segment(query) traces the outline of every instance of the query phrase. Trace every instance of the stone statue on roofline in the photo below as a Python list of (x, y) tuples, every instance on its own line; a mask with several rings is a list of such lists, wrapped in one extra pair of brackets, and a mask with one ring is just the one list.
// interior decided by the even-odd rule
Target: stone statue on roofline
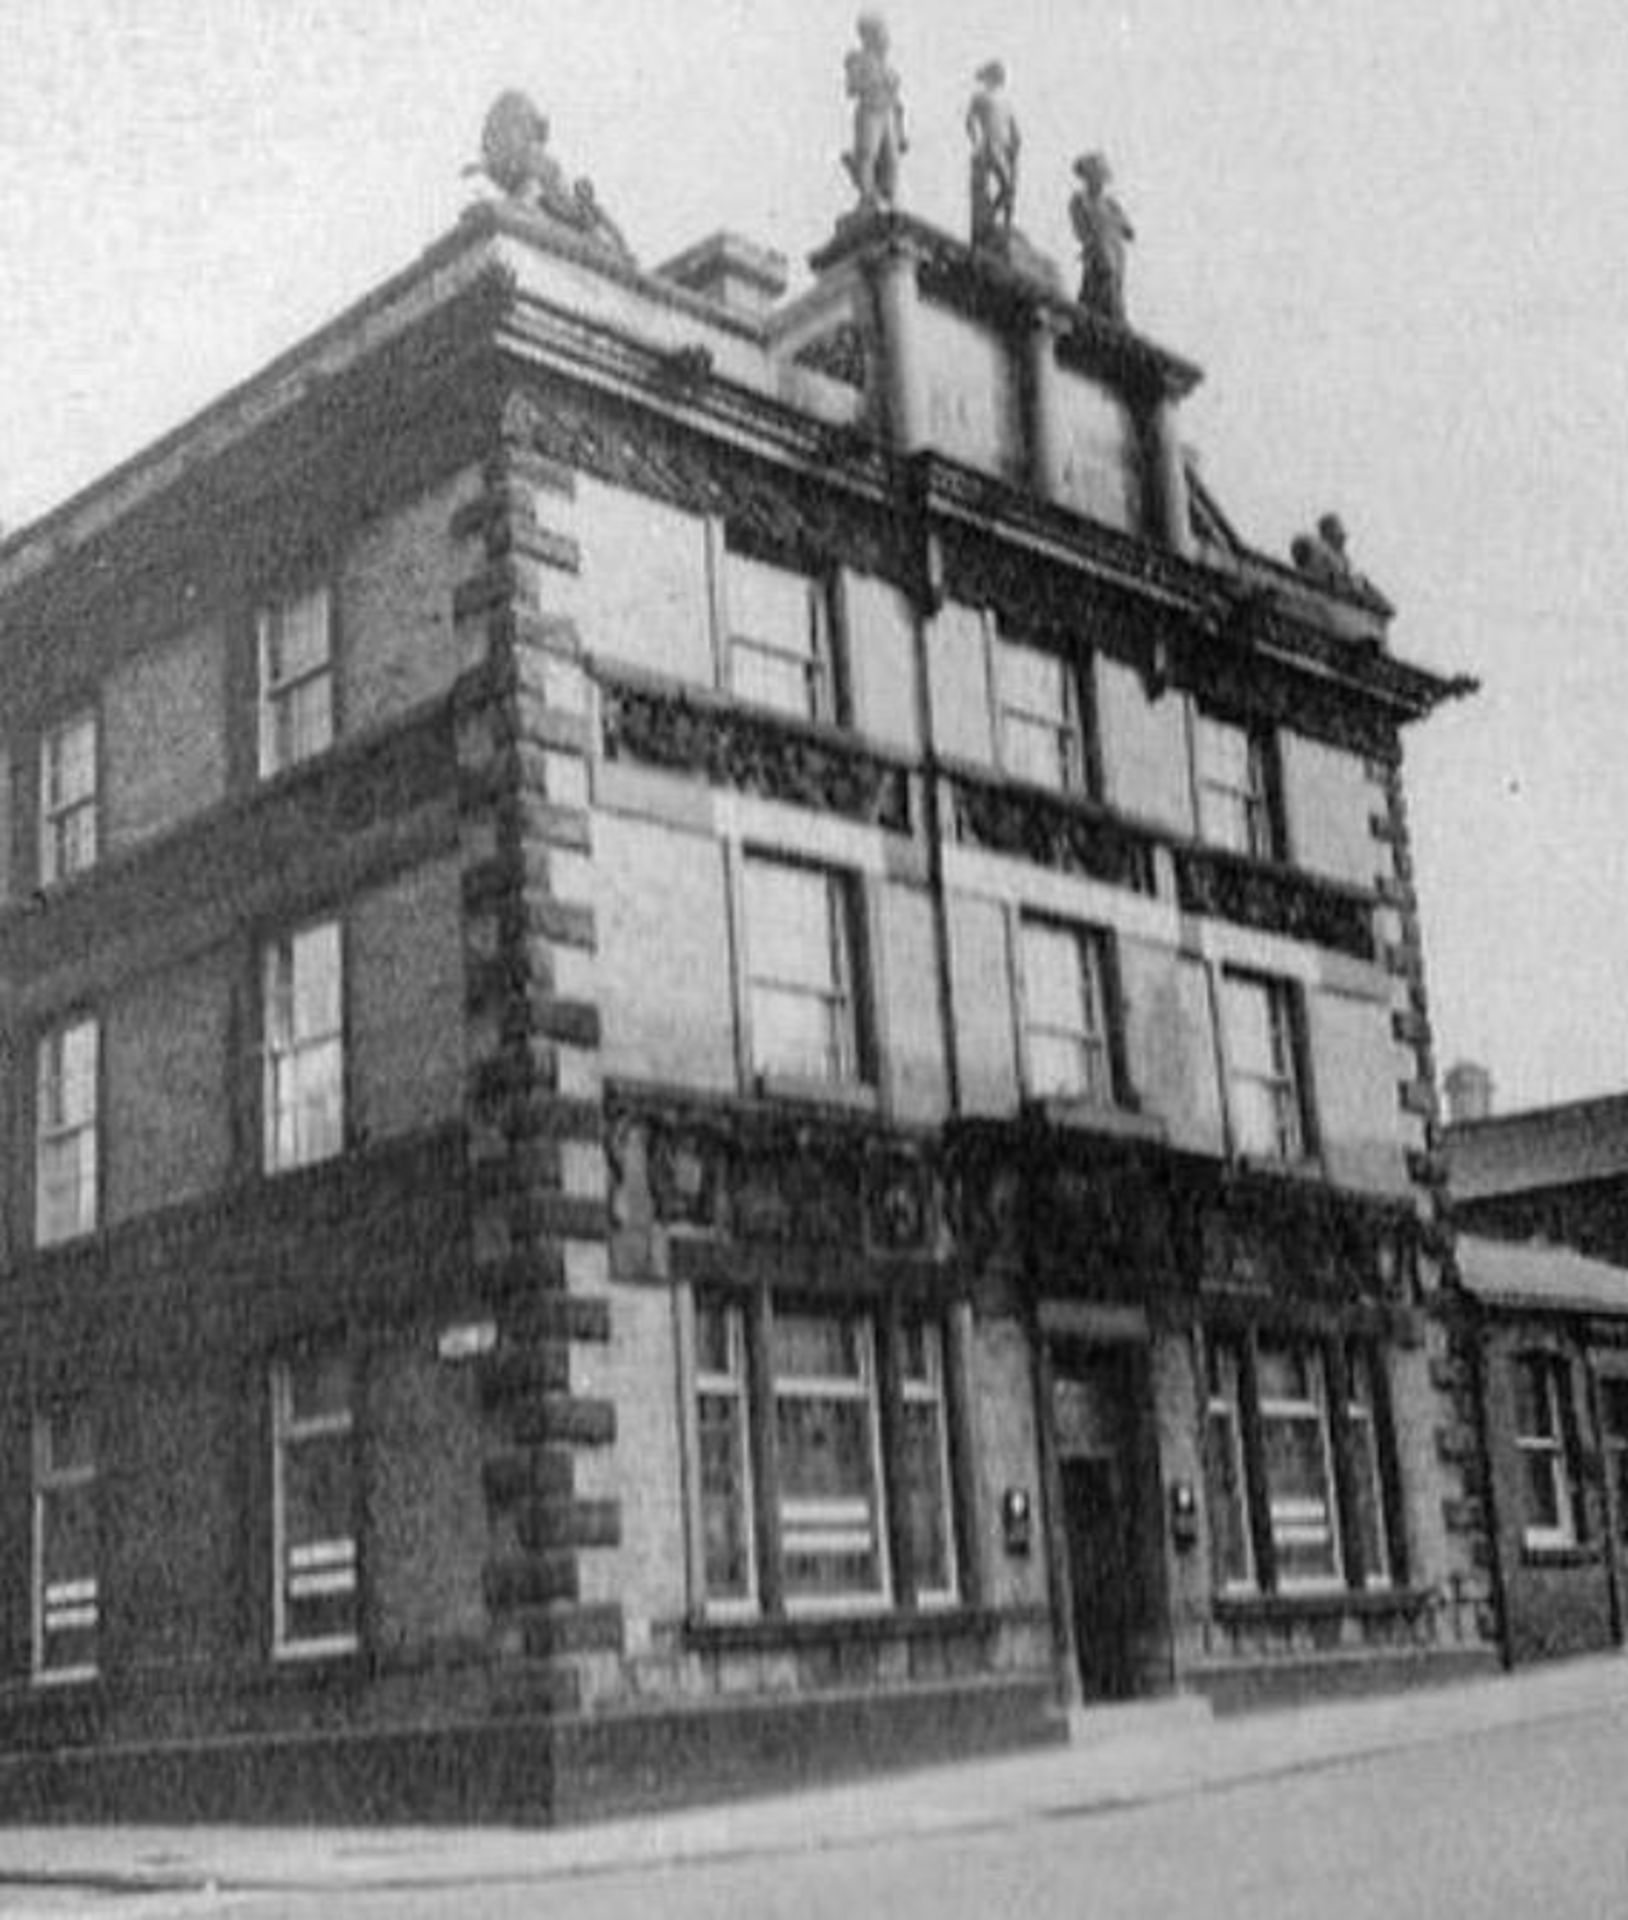
[(482, 127), (481, 160), (465, 171), (484, 175), (514, 204), (544, 215), (577, 233), (594, 240), (627, 261), (633, 258), (621, 231), (600, 206), (592, 182), (585, 177), (572, 182), (548, 150), (550, 123), (524, 91), (510, 90), (500, 95), (489, 109)]
[(889, 34), (881, 14), (868, 10), (858, 16), (856, 27), (859, 43), (845, 58), (846, 95), (854, 101), (853, 145), (842, 158), (859, 195), (858, 212), (863, 214), (892, 209), (895, 203), (900, 160), (907, 147), (899, 79), (889, 63)]
[(1006, 74), (1001, 60), (987, 62), (976, 74), (976, 87), (964, 121), (971, 145), (970, 172), (971, 235), (973, 246), (998, 241), (1011, 234), (1015, 209), (1021, 136), (1016, 117), (1004, 93)]
[(1081, 250), (1081, 275), (1078, 304), (1121, 325), (1125, 323), (1124, 288), (1127, 246), (1134, 238), (1134, 230), (1119, 203), (1108, 190), (1113, 177), (1105, 156), (1094, 152), (1077, 158), (1073, 170), (1081, 184), (1069, 200), (1070, 223)]
[(1291, 543), (1291, 558), (1298, 571), (1318, 584), (1346, 590), (1371, 599), (1379, 597), (1371, 582), (1354, 568), (1349, 555), (1346, 532), (1338, 515), (1329, 511), (1320, 517), (1313, 532), (1298, 535)]

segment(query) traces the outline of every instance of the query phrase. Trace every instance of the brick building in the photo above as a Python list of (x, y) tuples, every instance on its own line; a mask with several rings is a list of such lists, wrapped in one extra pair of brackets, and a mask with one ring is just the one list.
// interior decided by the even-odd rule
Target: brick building
[(1503, 1113), (1494, 1113), (1490, 1077), (1480, 1067), (1461, 1062), (1445, 1076), (1451, 1118), (1443, 1137), (1457, 1245), (1459, 1345), (1475, 1370), (1489, 1489), (1488, 1516), (1506, 1658), (1516, 1662), (1621, 1644), (1628, 1573), (1628, 1098), (1607, 1096)]
[(792, 300), (778, 258), (722, 235), (647, 273), (603, 226), (500, 200), (479, 205), (408, 270), (188, 424), (0, 548), (0, 1045), (5, 1063), (0, 1231), (0, 1803), (11, 1809), (573, 1813), (840, 1764), (1056, 1733), (1063, 1704), (1195, 1688), (1223, 1697), (1447, 1671), (1486, 1657), (1484, 1593), (1435, 1316), (1428, 1036), (1400, 776), (1401, 731), (1457, 688), (1389, 652), (1383, 601), (1251, 552), (1187, 471), (1175, 417), (1198, 371), (1033, 273), (894, 212), (844, 221)]

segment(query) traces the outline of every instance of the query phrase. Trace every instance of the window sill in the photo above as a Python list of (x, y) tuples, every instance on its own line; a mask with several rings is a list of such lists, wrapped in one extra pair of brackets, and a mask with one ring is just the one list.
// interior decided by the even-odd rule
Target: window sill
[(858, 1112), (872, 1112), (879, 1106), (879, 1089), (874, 1085), (859, 1081), (841, 1081), (774, 1073), (757, 1073), (752, 1076), (751, 1089), (762, 1099), (838, 1108)]
[(1413, 1615), (1427, 1610), (1437, 1599), (1434, 1588), (1367, 1588), (1331, 1587), (1325, 1590), (1269, 1594), (1255, 1593), (1219, 1594), (1212, 1603), (1213, 1616), (1220, 1624), (1309, 1621), (1344, 1615), (1364, 1616)]
[(1521, 1566), (1538, 1569), (1561, 1569), (1594, 1566), (1601, 1563), (1602, 1553), (1598, 1545), (1582, 1544), (1546, 1544), (1523, 1541), (1520, 1556)]
[(937, 1605), (918, 1609), (878, 1608), (811, 1615), (803, 1613), (745, 1618), (693, 1616), (685, 1622), (685, 1639), (692, 1647), (721, 1651), (823, 1645), (835, 1642), (869, 1642), (904, 1639), (923, 1640), (989, 1631), (1001, 1617), (992, 1609)]
[(1071, 1133), (1096, 1134), (1134, 1140), (1161, 1142), (1168, 1137), (1168, 1127), (1162, 1118), (1134, 1110), (1128, 1106), (1082, 1098), (1066, 1098), (1051, 1096), (1028, 1101), (1029, 1109), (1048, 1126)]

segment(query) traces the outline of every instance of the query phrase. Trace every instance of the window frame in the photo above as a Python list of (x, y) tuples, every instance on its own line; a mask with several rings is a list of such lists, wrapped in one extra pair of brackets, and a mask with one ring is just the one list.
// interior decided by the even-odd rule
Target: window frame
[[(718, 545), (718, 617), (723, 687), (730, 697), (757, 710), (810, 724), (840, 727), (849, 724), (842, 597), (836, 572), (828, 567), (810, 566), (733, 544), (726, 536)], [(785, 645), (781, 635), (745, 631), (743, 570), (752, 570), (802, 588), (807, 647)], [(795, 702), (762, 695), (746, 686), (748, 676), (740, 670), (743, 655), (765, 666), (801, 675), (803, 697)]]
[[(1026, 1098), (1057, 1101), (1102, 1110), (1126, 1105), (1121, 1049), (1121, 1025), (1114, 937), (1111, 929), (1039, 913), (1023, 912), (1017, 916), (1021, 1059)], [(1036, 1019), (1030, 937), (1067, 943), (1073, 950), (1082, 1019), (1078, 1030), (1044, 1025)], [(1045, 1039), (1075, 1040), (1086, 1063), (1083, 1085), (1067, 1090), (1041, 1088), (1036, 1068), (1036, 1033)]]
[[(361, 1646), (363, 1609), (359, 1419), (360, 1371), (351, 1352), (342, 1348), (314, 1348), (280, 1354), (272, 1359), (269, 1370), (271, 1474), (270, 1483), (271, 1580), (270, 1649), (274, 1659), (283, 1663), (341, 1657), (355, 1654)], [(348, 1534), (305, 1544), (324, 1550), (307, 1570), (318, 1584), (309, 1595), (295, 1593), (289, 1534), (287, 1460), (293, 1448), (342, 1442), (348, 1479)], [(328, 1365), (342, 1367), (346, 1393), (344, 1409), (301, 1417), (294, 1411), (294, 1369)], [(291, 1630), (290, 1612), (296, 1601), (325, 1592), (346, 1592), (349, 1596), (350, 1627), (338, 1633), (300, 1635)]]
[[(35, 1052), (34, 1095), (34, 1245), (40, 1249), (62, 1245), (98, 1231), (101, 1217), (101, 1021), (92, 1013), (74, 1013), (49, 1026), (38, 1035)], [(78, 1203), (73, 1219), (54, 1225), (47, 1221), (47, 1156), (72, 1146), (78, 1159), (73, 1180)], [(87, 1111), (71, 1114), (64, 1112), (69, 1091), (68, 1054), (76, 1036), (88, 1035), (89, 1058), (76, 1084), (87, 1091)]]
[[(94, 868), (101, 857), (101, 720), (95, 707), (86, 705), (45, 729), (40, 736), (37, 855), (38, 883), (43, 889), (63, 885)], [(88, 750), (84, 756), (88, 785), (65, 795), (60, 790), (68, 757), (63, 750), (71, 736), (89, 731)], [(84, 845), (76, 839), (80, 822), (89, 823)]]
[[(350, 1045), (348, 1006), (348, 957), (344, 921), (335, 913), (304, 921), (263, 938), (259, 946), (258, 982), (261, 1037), (260, 1107), (261, 1131), (260, 1170), (265, 1177), (273, 1177), (338, 1158), (346, 1151), (351, 1103), (349, 1095)], [(334, 957), (333, 1025), (303, 1037), (294, 1028), (302, 992), (297, 963), (301, 942), (331, 931)], [(332, 1139), (325, 1149), (301, 1147), (298, 1136), (299, 1116), (303, 1106), (301, 1064), (333, 1052)], [(284, 1114), (289, 1114), (297, 1136), (286, 1158), (279, 1146)], [(288, 1098), (281, 1095), (285, 1070), (292, 1075)], [(286, 1037), (281, 1030), (281, 1015), (286, 1006), (290, 1025)]]
[[(1202, 1355), (1204, 1489), (1214, 1592), (1220, 1602), (1296, 1601), (1396, 1590), (1406, 1579), (1406, 1542), (1401, 1530), (1402, 1491), (1397, 1474), (1396, 1436), (1383, 1346), (1372, 1340), (1279, 1327), (1223, 1324), (1205, 1329)], [(1275, 1512), (1267, 1430), (1271, 1422), (1317, 1423), (1330, 1571), (1298, 1575), (1284, 1570), (1283, 1530), (1293, 1519)], [(1233, 1426), (1228, 1459), (1244, 1565), (1234, 1573), (1223, 1567), (1217, 1516), (1215, 1429), (1220, 1414)], [(1300, 1357), (1309, 1391), (1293, 1397), (1262, 1390), (1261, 1353), (1274, 1350)], [(1372, 1464), (1374, 1541), (1364, 1538), (1356, 1480), (1364, 1447)], [(1371, 1422), (1366, 1433), (1349, 1416), (1357, 1392), (1352, 1368), (1359, 1363), (1369, 1371)], [(1217, 1388), (1218, 1377), (1230, 1365), (1231, 1396)]]
[(1613, 1365), (1596, 1374), (1600, 1413), (1599, 1426), (1605, 1479), (1613, 1509), (1612, 1523), (1619, 1544), (1628, 1544), (1628, 1373)]
[[(1030, 787), (1071, 798), (1097, 798), (1101, 787), (1095, 731), (1095, 715), (1088, 691), (1091, 655), (1087, 652), (1078, 657), (1060, 647), (1047, 647), (1003, 630), (998, 620), (991, 618), (991, 682), (996, 760), (1004, 776)], [(1055, 706), (1039, 707), (1027, 703), (1012, 686), (1016, 674), (1026, 664), (1056, 670), (1059, 698)], [(1014, 735), (1045, 735), (1056, 752), (1056, 769), (1037, 777), (1027, 756), (1014, 749)]]
[[(1194, 708), (1193, 745), (1193, 779), (1197, 836), (1204, 845), (1254, 860), (1282, 862), (1287, 858), (1287, 840), (1281, 798), (1276, 733), (1268, 724), (1199, 705)], [(1214, 749), (1224, 737), (1242, 758), (1243, 775), (1240, 781)]]
[[(31, 1679), (39, 1686), (82, 1684), (100, 1677), (101, 1575), (98, 1444), (93, 1410), (85, 1395), (58, 1399), (35, 1410), (31, 1425), (31, 1512), (30, 1553)], [(88, 1497), (92, 1504), (92, 1570), (67, 1582), (51, 1582), (47, 1577), (47, 1547), (52, 1503), (60, 1498)], [(54, 1422), (65, 1412), (85, 1420), (88, 1438), (88, 1459), (58, 1466), (53, 1457)], [(92, 1658), (55, 1666), (48, 1657), (52, 1633), (88, 1632), (94, 1637)], [(68, 1617), (53, 1619), (53, 1606)], [(53, 1585), (61, 1590), (53, 1601)]]
[[(1221, 1029), (1225, 1068), (1227, 1120), (1234, 1154), (1255, 1164), (1295, 1166), (1315, 1158), (1317, 1139), (1304, 1037), (1304, 1015), (1299, 984), (1284, 977), (1226, 966), (1220, 971)], [(1264, 1071), (1257, 1063), (1244, 1064), (1239, 1041), (1239, 1018), (1232, 1012), (1238, 996), (1251, 991), (1262, 995), (1271, 1060)], [(1264, 1090), (1274, 1119), (1275, 1148), (1245, 1143), (1240, 1122), (1244, 1107), (1238, 1096), (1240, 1087)]]
[[(1254, 1392), (1262, 1439), (1263, 1492), (1277, 1591), (1286, 1594), (1340, 1590), (1348, 1584), (1343, 1488), (1337, 1466), (1331, 1412), (1327, 1357), (1318, 1343), (1284, 1337), (1257, 1342)], [(1308, 1430), (1314, 1435), (1323, 1491), (1321, 1502), (1290, 1498), (1274, 1487), (1268, 1428)], [(1303, 1532), (1317, 1526), (1326, 1537), (1330, 1565), (1326, 1572), (1287, 1574), (1283, 1568), (1296, 1530)], [(1302, 1393), (1269, 1393), (1261, 1386), (1261, 1347), (1283, 1352), (1303, 1368), (1306, 1385)], [(1301, 1510), (1320, 1503), (1324, 1514), (1320, 1523), (1309, 1512), (1289, 1511), (1291, 1505)]]
[[(275, 779), (331, 750), (339, 737), (337, 596), (332, 581), (321, 579), (260, 600), (253, 611), (256, 684), (256, 775), (261, 782)], [(287, 673), (273, 673), (273, 652), (292, 615), (314, 601), (321, 605), (322, 650), (320, 658)], [(325, 690), (317, 739), (308, 745), (295, 739), (286, 751), (280, 744), (279, 722), (284, 713), (296, 707), (301, 695), (320, 684)]]
[[(1542, 1384), (1538, 1398), (1550, 1423), (1550, 1432), (1528, 1432), (1523, 1429), (1521, 1391), (1518, 1382), (1513, 1390), (1511, 1432), (1514, 1447), (1521, 1464), (1522, 1550), (1535, 1554), (1573, 1551), (1584, 1544), (1576, 1440), (1573, 1368), (1567, 1356), (1550, 1349), (1522, 1349), (1511, 1356), (1514, 1370), (1531, 1369), (1531, 1377)], [(1546, 1463), (1556, 1516), (1554, 1525), (1533, 1521), (1531, 1468), (1536, 1460)]]
[[(739, 972), (745, 1064), (749, 1082), (760, 1090), (782, 1085), (833, 1096), (873, 1093), (877, 1080), (872, 1001), (868, 970), (869, 950), (863, 875), (851, 869), (771, 849), (749, 846), (741, 850), (738, 885), (740, 940)], [(820, 985), (758, 970), (766, 942), (754, 892), (754, 875), (772, 874), (784, 879), (796, 878), (823, 887), (827, 980)], [(765, 1015), (769, 998), (819, 1004), (825, 1009), (824, 1067), (770, 1052), (768, 1038), (773, 1022)]]
[[(955, 1469), (959, 1408), (953, 1385), (950, 1316), (908, 1306), (894, 1312), (879, 1298), (847, 1294), (839, 1298), (708, 1280), (686, 1290), (686, 1318), (690, 1329), (686, 1427), (693, 1469), (690, 1507), (692, 1620), (699, 1626), (768, 1626), (891, 1614), (951, 1610), (965, 1603), (967, 1573), (961, 1529), (962, 1493)], [(875, 1584), (825, 1592), (799, 1591), (791, 1577), (789, 1506), (782, 1407), (824, 1399), (860, 1405), (868, 1454), (868, 1551), (876, 1568)], [(721, 1377), (702, 1370), (695, 1331), (703, 1312), (721, 1315), (741, 1370), (733, 1383), (744, 1466), (735, 1493), (735, 1529), (746, 1544), (750, 1565), (746, 1591), (711, 1591), (708, 1585), (700, 1403), (718, 1392)], [(801, 1316), (842, 1326), (855, 1336), (860, 1363), (853, 1376), (781, 1372), (774, 1354), (775, 1320)], [(941, 1566), (926, 1571), (916, 1566), (910, 1533), (915, 1486), (907, 1432), (908, 1410), (931, 1406), (935, 1421), (931, 1491), (944, 1550)], [(937, 1356), (908, 1378), (907, 1327), (925, 1333), (922, 1351)]]

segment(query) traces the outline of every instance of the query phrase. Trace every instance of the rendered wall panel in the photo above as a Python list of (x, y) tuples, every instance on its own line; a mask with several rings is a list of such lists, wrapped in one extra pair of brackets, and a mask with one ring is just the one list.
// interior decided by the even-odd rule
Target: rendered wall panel
[(700, 517), (581, 475), (570, 524), (581, 545), (581, 572), (564, 597), (576, 615), (584, 646), (601, 658), (709, 686), (716, 681), (711, 622), (706, 521)]
[(1145, 1112), (1165, 1122), (1170, 1143), (1203, 1153), (1220, 1154), (1224, 1143), (1221, 1097), (1208, 985), (1201, 963), (1140, 939), (1121, 938), (1118, 949), (1125, 1012), (1127, 1065), (1131, 1082)]
[(1193, 832), (1193, 810), (1183, 698), (1171, 692), (1150, 700), (1142, 678), (1130, 665), (1100, 655), (1094, 664), (1097, 719), (1106, 801), (1122, 811), (1187, 836)]
[(994, 755), (985, 620), (981, 611), (953, 603), (946, 604), (929, 627), (927, 648), (932, 720), (936, 747), (940, 754), (992, 766)]
[(716, 841), (609, 814), (597, 814), (594, 820), (596, 908), (602, 1020), (601, 1058), (605, 1073), (731, 1091), (737, 1084), (732, 976), (723, 850)]
[(1286, 819), (1291, 857), (1300, 865), (1356, 885), (1370, 888), (1381, 870), (1382, 854), (1370, 831), (1370, 817), (1382, 807), (1381, 791), (1368, 780), (1363, 757), (1284, 730), (1279, 736)]
[(101, 815), (102, 844), (109, 853), (137, 844), (222, 799), (226, 784), (225, 665), (227, 641), (223, 623), (214, 620), (157, 649), (145, 652), (122, 664), (105, 683), (101, 716), (104, 791)]
[(892, 746), (915, 752), (919, 744), (913, 616), (909, 601), (899, 589), (872, 577), (849, 574), (843, 580), (848, 647), (848, 666), (854, 724), (862, 732)]
[(1011, 963), (1005, 911), (999, 904), (971, 896), (951, 894), (948, 903), (954, 1034), (957, 1047), (962, 1105), (969, 1114), (1012, 1115), (1019, 1101), (1019, 1069), (1017, 1060)]
[(470, 565), (464, 543), (454, 540), (450, 525), (457, 508), (479, 488), (477, 476), (459, 476), (363, 531), (347, 553), (341, 568), (338, 597), (343, 724), (347, 733), (399, 715), (421, 702), (449, 691), (460, 667), (453, 637), (453, 589)]
[(105, 1117), (100, 1143), (105, 1211), (110, 1222), (197, 1197), (219, 1186), (228, 1176), (232, 1143), (231, 956), (223, 952), (137, 980), (105, 1009), (101, 1036)]
[(352, 1054), (350, 1081), (356, 1127), (362, 1137), (375, 1140), (436, 1125), (461, 1114), (464, 1094), (464, 1002), (458, 867), (453, 860), (430, 863), (356, 899), (347, 916), (348, 1007)]

